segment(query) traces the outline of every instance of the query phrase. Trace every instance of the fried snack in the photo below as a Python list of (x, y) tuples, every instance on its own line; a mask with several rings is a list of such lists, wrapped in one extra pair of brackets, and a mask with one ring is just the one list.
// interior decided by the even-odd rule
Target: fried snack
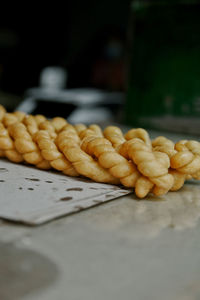
[(17, 111), (13, 113), (8, 113), (3, 106), (0, 105), (0, 157), (5, 157), (14, 162), (26, 162), (43, 169), (48, 169), (52, 167), (70, 176), (77, 176), (81, 175), (98, 182), (104, 182), (116, 184), (122, 183), (124, 186), (134, 188), (136, 194), (139, 198), (143, 198), (150, 192), (156, 195), (162, 195), (170, 190), (173, 191), (180, 189), (186, 180), (192, 178), (200, 180), (200, 143), (196, 141), (190, 141), (184, 140), (180, 141), (175, 144), (165, 137), (158, 137), (152, 141), (147, 133), (144, 129), (140, 128), (129, 130), (124, 136), (119, 127), (113, 126), (109, 126), (105, 128), (103, 132), (99, 126), (94, 124), (87, 127), (83, 124), (70, 125), (65, 119), (58, 117), (48, 120), (42, 115), (33, 116)]
[(47, 161), (49, 162), (50, 166), (57, 170), (61, 171), (66, 174), (70, 176), (76, 176), (78, 175), (71, 164), (58, 149), (55, 143), (52, 139), (48, 131), (43, 130), (39, 130), (34, 136), (34, 140), (37, 144), (41, 152), (42, 157)]
[(91, 125), (87, 128), (86, 129), (81, 131), (79, 134), (79, 136), (81, 140), (88, 136), (96, 136), (103, 137), (103, 134), (101, 128), (97, 125), (93, 124)]
[(16, 111), (12, 114), (15, 115), (17, 118), (18, 122), (23, 122), (24, 119), (26, 115), (26, 113), (20, 111)]
[[(167, 154), (171, 160), (171, 157), (175, 155), (177, 152), (177, 150), (175, 150), (175, 146), (173, 142), (170, 140), (162, 136), (160, 136), (158, 137), (152, 141), (153, 150), (155, 151), (159, 151)], [(179, 172), (179, 171), (170, 168), (169, 170), (169, 174), (171, 174), (174, 178), (174, 183), (171, 189), (169, 190), (173, 191), (176, 191), (180, 189), (184, 184), (184, 183), (188, 176), (185, 174)]]
[(192, 141), (182, 140), (175, 144), (175, 148), (178, 152), (172, 156), (171, 159), (171, 167), (181, 173), (187, 175), (185, 176), (190, 176), (196, 179), (200, 179), (199, 177), (200, 169), (200, 143), (196, 141)]
[(43, 122), (46, 121), (46, 117), (42, 115), (39, 114), (34, 116), (36, 122), (38, 126)]
[(0, 121), (1, 123), (6, 113), (6, 109), (1, 105), (0, 106)]
[[(136, 182), (135, 188), (135, 192), (138, 197), (140, 198), (144, 198), (148, 193), (152, 191), (155, 195), (159, 196), (164, 194), (169, 190), (164, 189), (161, 187), (154, 186), (153, 182), (149, 180), (149, 178), (142, 175), (141, 175)], [(152, 146), (150, 138), (146, 130), (145, 130), (141, 128), (133, 128), (128, 131), (124, 136), (127, 141), (131, 140), (135, 138), (140, 139), (152, 150)], [(124, 153), (127, 157), (128, 159), (127, 153), (128, 155), (127, 149), (126, 142), (123, 147), (118, 148), (121, 153), (125, 151), (125, 153)]]
[[(129, 159), (129, 157), (127, 153), (127, 143), (123, 143), (127, 140), (124, 137), (122, 132), (118, 127), (114, 126), (108, 126), (104, 131), (104, 135), (112, 144), (116, 151), (122, 154), (125, 158)], [(135, 167), (136, 171), (130, 176), (137, 177), (132, 179), (130, 185), (133, 184), (132, 187), (135, 187), (135, 191), (136, 195), (140, 198), (144, 198), (148, 193), (152, 191), (154, 185), (148, 178), (144, 176), (137, 170), (136, 165)], [(129, 131), (126, 137), (127, 139), (131, 139), (133, 136), (136, 137), (141, 138), (151, 147), (149, 140), (150, 139), (146, 131), (139, 129), (140, 130), (134, 129)], [(165, 194), (167, 191), (164, 189), (160, 187), (155, 187), (154, 192), (154, 194), (159, 195)], [(125, 185), (123, 181), (121, 179), (121, 183)], [(123, 146), (122, 148), (122, 144), (124, 144)]]
[(119, 178), (120, 182), (125, 186), (134, 188), (136, 181), (140, 175), (135, 165), (122, 156), (113, 148), (111, 143), (106, 138), (91, 136), (89, 136), (84, 138), (81, 144), (81, 149), (90, 155), (96, 157), (99, 163), (103, 168), (108, 169), (109, 173), (114, 177)]
[(75, 124), (74, 127), (78, 135), (80, 135), (80, 133), (86, 129), (88, 128), (83, 124), (81, 123), (79, 124)]
[(159, 136), (152, 141), (152, 146), (154, 151), (159, 151), (167, 154), (170, 158), (175, 154), (178, 152), (175, 150), (175, 146), (173, 142), (170, 140), (162, 136)]
[(23, 158), (27, 163), (35, 165), (39, 168), (45, 169), (49, 169), (50, 167), (48, 161), (44, 160), (37, 145), (33, 140), (31, 136), (28, 132), (25, 125), (22, 123), (15, 123), (11, 125), (8, 128), (9, 135), (13, 138), (14, 142), (15, 150), (16, 148), (17, 152), (21, 154)]
[(38, 128), (39, 126), (39, 130), (43, 130), (48, 131), (49, 134), (52, 139), (55, 139), (57, 135), (55, 129), (56, 128), (52, 125), (51, 121), (47, 120), (44, 121), (40, 123), (39, 122)]
[(60, 133), (57, 137), (55, 141), (57, 145), (61, 150), (62, 152), (63, 142), (65, 147), (66, 144), (65, 141), (66, 138), (70, 138), (74, 140), (76, 143), (80, 144), (80, 140), (81, 141), (77, 132), (77, 131), (74, 126), (70, 124), (66, 124), (62, 131)]
[[(172, 175), (168, 173), (168, 169), (170, 166), (170, 162), (169, 158), (165, 153), (159, 152), (153, 152), (147, 144), (143, 140), (136, 138), (134, 138), (121, 145), (119, 152), (125, 157), (132, 160), (136, 164), (139, 171), (145, 178), (139, 180), (136, 184), (136, 194), (137, 192), (137, 188), (141, 181), (144, 182), (148, 182), (148, 178), (151, 183), (155, 185), (153, 188), (153, 193), (156, 195), (160, 195), (164, 194), (171, 189), (172, 185), (173, 187), (174, 180)], [(147, 185), (150, 186), (150, 183)]]
[(21, 162), (24, 160), (22, 155), (15, 149), (15, 147), (14, 143), (9, 134), (7, 129), (4, 127), (3, 123), (0, 123), (0, 156), (2, 157), (6, 157), (10, 160), (17, 163)]
[(17, 112), (11, 113), (5, 113), (5, 114), (1, 122), (3, 123), (6, 128), (15, 123), (22, 122), (26, 115), (25, 113), (16, 111)]
[(67, 123), (67, 122), (64, 118), (60, 117), (55, 117), (50, 121), (51, 123), (51, 124), (54, 128), (56, 133), (60, 132), (65, 126)]
[(152, 147), (151, 140), (148, 133), (147, 132), (147, 131), (141, 128), (136, 128), (138, 129), (132, 129), (128, 131), (125, 135), (125, 139), (127, 140), (131, 140), (135, 138), (141, 139), (145, 144), (151, 148)]
[[(73, 166), (80, 175), (84, 176), (93, 180), (97, 182), (102, 182), (114, 184), (118, 184), (119, 182), (118, 178), (113, 177), (110, 173), (99, 165), (98, 162), (80, 148), (80, 138), (76, 132), (75, 128), (66, 126), (64, 131), (60, 132), (57, 137), (56, 142), (58, 144), (59, 148), (63, 153), (67, 159), (67, 160), (71, 162)], [(94, 131), (90, 129), (93, 133), (94, 135)]]
[(112, 144), (113, 147), (117, 150), (120, 145), (126, 141), (122, 132), (121, 129), (115, 126), (109, 126), (105, 128), (103, 134), (105, 138), (109, 140)]
[(39, 129), (38, 126), (38, 124), (35, 117), (31, 115), (28, 115), (24, 118), (23, 123), (26, 126), (27, 130), (32, 137)]

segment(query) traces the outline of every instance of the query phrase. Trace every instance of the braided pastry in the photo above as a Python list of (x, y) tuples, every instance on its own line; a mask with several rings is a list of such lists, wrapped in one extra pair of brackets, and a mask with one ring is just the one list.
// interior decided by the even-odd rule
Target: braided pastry
[(0, 105), (0, 157), (5, 157), (14, 162), (24, 162), (35, 165), (37, 168), (46, 169), (53, 168), (70, 176), (84, 176), (98, 182), (103, 182), (115, 184), (121, 183), (126, 187), (135, 188), (135, 193), (139, 198), (143, 198), (151, 192), (156, 195), (162, 195), (169, 191), (175, 191), (181, 188), (186, 180), (192, 178), (200, 180), (200, 143), (196, 141), (190, 141), (184, 140), (180, 141), (175, 144), (170, 140), (164, 137), (158, 137), (152, 141), (147, 133), (144, 129), (140, 128), (130, 130), (124, 135), (118, 126), (108, 126), (103, 131), (99, 126), (94, 124), (87, 127), (83, 124), (77, 124), (73, 126), (64, 119), (59, 117), (48, 120), (42, 115), (28, 115), (22, 112), (7, 113), (3, 106)]
[(89, 136), (98, 136), (103, 137), (103, 134), (101, 128), (97, 125), (93, 124), (91, 125), (87, 128), (86, 129), (79, 132), (79, 136), (81, 140), (86, 137)]
[(17, 163), (21, 162), (24, 160), (22, 155), (15, 149), (15, 146), (13, 141), (9, 134), (7, 129), (4, 127), (3, 123), (0, 123), (0, 156), (2, 157), (6, 157), (10, 160)]
[(40, 150), (41, 150), (41, 154), (45, 160), (49, 162), (50, 166), (57, 170), (61, 171), (66, 174), (70, 176), (75, 176), (79, 175), (77, 173), (71, 165), (66, 159), (63, 154), (59, 151), (56, 145), (52, 139), (48, 131), (43, 130), (39, 130), (34, 136), (34, 140), (37, 144)]
[(113, 147), (116, 149), (118, 149), (119, 146), (127, 140), (125, 139), (121, 130), (121, 129), (115, 126), (109, 126), (105, 128), (103, 133), (105, 138), (106, 138), (111, 142)]
[[(104, 131), (104, 135), (112, 144), (115, 149), (123, 156), (124, 156), (128, 161), (129, 157), (127, 153), (127, 147), (128, 143), (125, 143), (126, 139), (128, 140), (136, 137), (140, 138), (146, 142), (150, 147), (151, 148), (149, 141), (150, 139), (146, 131), (141, 129), (133, 129), (129, 131), (128, 132), (124, 137), (122, 132), (118, 127), (114, 126), (108, 126)], [(133, 162), (132, 163), (133, 165), (135, 170), (130, 176), (125, 178), (126, 182), (127, 181), (129, 177), (131, 179), (129, 185), (124, 183), (123, 179), (121, 179), (121, 183), (127, 186), (131, 187), (135, 187), (135, 191), (136, 195), (140, 198), (144, 198), (153, 188), (154, 184), (147, 178), (141, 175), (140, 173)], [(157, 187), (154, 191), (155, 194), (160, 195), (161, 195), (167, 192), (167, 191)], [(122, 146), (123, 143), (123, 148)]]
[[(177, 152), (177, 150), (175, 150), (175, 146), (174, 143), (170, 140), (162, 136), (160, 136), (158, 137), (152, 141), (153, 150), (155, 151), (159, 151), (165, 153), (169, 156), (170, 160)], [(170, 167), (169, 172), (174, 178), (174, 183), (170, 190), (173, 191), (175, 191), (179, 189), (183, 186), (185, 181), (188, 177), (186, 174), (181, 173), (177, 170), (171, 168)]]
[(138, 129), (132, 129), (128, 131), (125, 135), (125, 139), (127, 140), (131, 140), (135, 138), (141, 139), (145, 144), (151, 148), (152, 147), (151, 142), (151, 140), (148, 133), (147, 132), (147, 131), (141, 128), (136, 128)]
[(31, 136), (28, 132), (25, 125), (22, 123), (14, 123), (8, 127), (8, 131), (10, 135), (13, 139), (15, 148), (19, 154), (20, 153), (23, 157), (23, 158), (27, 163), (35, 165), (39, 168), (45, 169), (49, 169), (50, 167), (49, 163), (43, 159), (43, 158), (37, 145), (33, 140)]
[(73, 166), (79, 174), (98, 182), (104, 182), (116, 184), (119, 183), (119, 180), (111, 175), (110, 175), (108, 171), (103, 168), (89, 155), (83, 151), (80, 147), (80, 139), (73, 126), (66, 126), (64, 131), (58, 134), (57, 141), (59, 148), (63, 153), (67, 159), (71, 162)]
[(80, 135), (80, 133), (86, 129), (88, 128), (83, 124), (79, 123), (81, 124), (75, 124), (74, 127), (78, 135)]
[(171, 159), (171, 167), (179, 172), (188, 176), (190, 176), (196, 179), (200, 179), (199, 177), (200, 167), (200, 143), (196, 141), (189, 141), (184, 140), (180, 141), (175, 144), (175, 148), (178, 152), (172, 156)]
[(55, 128), (49, 120), (46, 120), (44, 121), (39, 124), (39, 129), (42, 130), (48, 131), (49, 134), (52, 139), (55, 139), (57, 135), (56, 132)]
[(90, 155), (97, 158), (99, 163), (103, 168), (108, 169), (109, 173), (113, 176), (120, 179), (120, 181), (124, 186), (129, 187), (134, 187), (136, 181), (139, 176), (137, 169), (133, 163), (129, 161), (118, 153), (116, 151), (112, 146), (112, 145), (107, 139), (99, 137), (91, 136), (87, 136), (89, 137), (84, 138), (81, 145), (81, 149)]
[[(170, 162), (169, 158), (165, 153), (159, 152), (153, 152), (151, 148), (142, 140), (137, 138), (134, 138), (121, 145), (119, 152), (124, 156), (130, 159), (136, 164), (139, 171), (145, 177), (137, 180), (136, 186), (136, 194), (137, 192), (137, 186), (140, 191), (141, 182), (146, 182), (146, 191), (148, 191), (148, 187), (150, 189), (155, 185), (152, 192), (156, 195), (161, 195), (167, 192), (173, 186), (174, 180), (172, 175), (168, 173), (168, 169), (170, 166)], [(143, 194), (140, 196), (143, 197)]]
[(6, 112), (5, 108), (1, 105), (0, 106), (0, 121), (1, 123), (3, 119), (6, 113)]
[[(39, 130), (40, 126), (40, 124), (45, 122), (46, 120), (46, 118), (42, 115), (34, 115), (36, 116), (30, 115), (26, 115), (23, 120), (23, 122), (27, 129), (30, 135), (32, 136)], [(52, 131), (52, 128), (51, 129)]]
[(54, 117), (51, 121), (51, 123), (54, 128), (56, 133), (60, 132), (64, 127), (67, 123), (67, 122), (64, 118), (60, 117)]
[(39, 129), (38, 128), (38, 122), (37, 122), (35, 117), (31, 115), (28, 115), (24, 118), (23, 122), (27, 129), (27, 130), (32, 137)]

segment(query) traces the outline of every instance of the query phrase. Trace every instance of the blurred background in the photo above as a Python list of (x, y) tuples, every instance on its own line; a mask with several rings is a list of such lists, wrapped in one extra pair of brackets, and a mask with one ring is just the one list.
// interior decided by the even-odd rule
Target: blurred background
[(89, 1), (73, 0), (62, 4), (43, 6), (30, 3), (22, 7), (3, 7), (0, 20), (0, 101), (8, 110), (19, 109), (32, 113), (42, 113), (49, 117), (59, 115), (69, 118), (71, 122), (90, 121), (113, 121), (125, 123), (129, 125), (174, 131), (199, 133), (200, 101), (200, 36), (199, 1), (187, 0), (174, 1), (114, 0)]
[(130, 6), (130, 0), (118, 1), (114, 0), (106, 1), (74, 0), (72, 1), (67, 1), (62, 5), (48, 5), (48, 7), (41, 7), (35, 4), (21, 8), (17, 6), (11, 9), (5, 5), (0, 18), (0, 89), (1, 93), (0, 102), (5, 104), (7, 108), (12, 110), (18, 102), (22, 100), (26, 91), (30, 88), (40, 86), (40, 74), (46, 67), (53, 66), (57, 66), (63, 68), (67, 73), (65, 85), (68, 89), (85, 87), (96, 88), (112, 91), (124, 91), (124, 51), (126, 40), (126, 36), (127, 24)]

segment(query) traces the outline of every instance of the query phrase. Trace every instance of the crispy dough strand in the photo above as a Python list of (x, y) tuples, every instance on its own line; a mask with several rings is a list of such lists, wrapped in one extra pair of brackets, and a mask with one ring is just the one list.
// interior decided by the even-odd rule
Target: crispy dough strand
[(36, 144), (32, 139), (31, 135), (28, 132), (25, 125), (22, 123), (16, 123), (10, 126), (9, 125), (8, 131), (11, 137), (13, 138), (15, 147), (18, 152), (22, 155), (24, 159), (27, 163), (35, 165), (40, 168), (45, 169), (49, 169), (50, 167), (49, 163), (43, 159), (39, 149)]
[(6, 128), (15, 123), (22, 122), (26, 115), (24, 112), (21, 112), (17, 111), (13, 113), (7, 113), (7, 112), (5, 113), (1, 122), (3, 123)]
[(46, 121), (46, 117), (42, 115), (38, 114), (34, 116), (35, 120), (36, 121), (38, 126), (43, 122)]
[(55, 141), (57, 145), (62, 152), (63, 148), (63, 142), (65, 147), (66, 146), (65, 139), (66, 138), (72, 138), (73, 140), (79, 144), (80, 144), (80, 139), (78, 135), (76, 130), (73, 125), (69, 124), (66, 124), (62, 131), (60, 132)]
[(160, 136), (158, 137), (152, 141), (153, 152), (154, 151), (159, 151), (167, 154), (170, 158), (175, 154), (178, 152), (175, 150), (175, 146), (173, 142), (170, 140), (162, 136)]
[(45, 160), (47, 160), (52, 167), (57, 170), (61, 171), (66, 174), (71, 176), (75, 176), (79, 175), (75, 171), (71, 164), (58, 149), (56, 145), (52, 139), (51, 138), (49, 132), (44, 130), (40, 130), (35, 134), (34, 139), (41, 151), (41, 155), (43, 156)]
[(10, 160), (16, 163), (22, 162), (24, 160), (22, 155), (15, 149), (15, 147), (14, 143), (7, 130), (1, 122), (0, 124), (0, 152), (1, 152), (0, 156), (2, 157), (6, 157)]
[(170, 174), (168, 174), (168, 169), (170, 165), (168, 156), (164, 153), (155, 153), (151, 150), (149, 146), (145, 144), (145, 142), (137, 138), (128, 141), (121, 145), (121, 149), (119, 151), (122, 155), (129, 158), (133, 160), (133, 161), (137, 166), (138, 170), (153, 183), (154, 183), (157, 188), (155, 189), (156, 195), (158, 192), (158, 188), (161, 188), (162, 190), (161, 194), (167, 192), (173, 185), (173, 176)]
[(30, 135), (32, 136), (39, 130), (37, 121), (36, 121), (35, 117), (31, 115), (27, 115), (24, 119), (23, 122), (27, 129)]
[(196, 179), (200, 178), (199, 177), (200, 171), (200, 143), (196, 141), (192, 141), (182, 140), (175, 144), (175, 149), (178, 151), (175, 155), (171, 157), (171, 167), (179, 172), (188, 176), (188, 175)]
[(55, 128), (54, 127), (49, 120), (46, 120), (40, 123), (39, 124), (39, 128), (40, 130), (44, 130), (48, 131), (49, 134), (52, 139), (55, 139), (57, 135), (55, 131)]
[[(161, 136), (159, 137), (158, 137), (152, 141), (153, 150), (155, 151), (159, 151), (165, 153), (171, 158), (177, 153), (177, 150), (175, 150), (175, 146), (173, 142), (170, 140), (162, 136)], [(184, 174), (183, 174), (176, 170), (174, 170), (170, 168), (169, 170), (169, 174), (171, 174), (174, 178), (174, 183), (170, 190), (172, 191), (176, 191), (181, 188), (184, 184), (184, 183), (187, 178), (188, 177)]]
[(86, 129), (81, 131), (79, 134), (79, 136), (81, 140), (88, 136), (94, 136), (103, 137), (103, 134), (101, 128), (97, 125), (91, 124), (93, 125), (91, 125), (87, 128)]
[[(63, 153), (67, 159), (71, 162), (74, 167), (79, 174), (98, 182), (104, 182), (108, 183), (117, 184), (119, 183), (119, 180), (111, 175), (108, 171), (103, 168), (89, 155), (83, 151), (80, 147), (80, 140), (76, 131), (73, 127), (71, 127), (70, 130), (67, 127), (65, 130), (58, 134), (57, 142), (59, 146), (59, 148)], [(72, 134), (73, 130), (74, 129), (76, 134)]]
[(136, 128), (138, 129), (132, 129), (128, 131), (125, 135), (125, 139), (127, 140), (131, 140), (135, 138), (141, 139), (145, 144), (151, 148), (152, 147), (151, 140), (148, 133), (147, 132), (147, 131), (141, 128)]
[(6, 113), (3, 118), (2, 122), (5, 127), (7, 128), (11, 125), (18, 122), (18, 120), (17, 116), (12, 113)]
[(77, 176), (82, 175), (98, 182), (104, 182), (117, 184), (120, 182), (127, 187), (134, 187), (136, 195), (140, 198), (144, 197), (150, 192), (157, 196), (162, 195), (170, 190), (175, 191), (181, 188), (186, 180), (192, 178), (200, 180), (200, 143), (196, 141), (181, 140), (175, 144), (165, 137), (158, 137), (151, 142), (149, 135), (144, 129), (140, 128), (130, 130), (124, 135), (118, 127), (114, 126), (108, 126), (102, 134), (101, 128), (97, 125), (93, 124), (87, 127), (83, 124), (69, 125), (65, 119), (58, 117), (48, 120), (42, 115), (31, 116), (19, 111), (8, 113), (2, 105), (0, 105), (0, 157), (5, 157), (14, 162), (26, 162), (35, 165), (39, 168), (47, 169), (52, 167), (70, 176)]
[(115, 126), (109, 126), (105, 128), (103, 133), (105, 138), (107, 138), (112, 144), (115, 149), (118, 149), (119, 146), (126, 141), (120, 128), (119, 128)]
[(109, 173), (113, 176), (120, 179), (120, 181), (124, 186), (129, 187), (134, 187), (137, 179), (140, 175), (135, 166), (132, 162), (130, 162), (118, 153), (116, 151), (112, 146), (111, 142), (104, 138), (92, 136), (88, 136), (82, 141), (81, 148), (83, 150), (90, 155), (96, 157), (99, 163), (103, 168), (108, 169)]
[(79, 124), (75, 124), (74, 127), (78, 135), (80, 135), (80, 133), (86, 129), (87, 129), (86, 125), (85, 125), (81, 123)]
[(6, 109), (1, 105), (0, 106), (0, 121), (1, 123), (6, 113)]
[(23, 122), (24, 118), (26, 117), (26, 113), (20, 111), (16, 111), (13, 113), (17, 118), (18, 122)]
[(51, 124), (54, 128), (56, 132), (57, 133), (61, 131), (65, 126), (67, 123), (67, 121), (63, 118), (59, 117), (55, 117), (51, 120)]

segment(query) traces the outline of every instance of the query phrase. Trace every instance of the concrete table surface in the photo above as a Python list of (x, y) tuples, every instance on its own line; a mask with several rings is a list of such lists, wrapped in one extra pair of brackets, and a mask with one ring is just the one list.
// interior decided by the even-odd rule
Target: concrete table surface
[(18, 299), (33, 300), (60, 300), (64, 299), (75, 300), (103, 300), (147, 300), (195, 300), (200, 298), (200, 187), (198, 183), (188, 182), (179, 192), (169, 193), (165, 196), (156, 200), (152, 197), (138, 201), (129, 195), (72, 215), (55, 220), (42, 226), (31, 227), (0, 221), (0, 300)]

